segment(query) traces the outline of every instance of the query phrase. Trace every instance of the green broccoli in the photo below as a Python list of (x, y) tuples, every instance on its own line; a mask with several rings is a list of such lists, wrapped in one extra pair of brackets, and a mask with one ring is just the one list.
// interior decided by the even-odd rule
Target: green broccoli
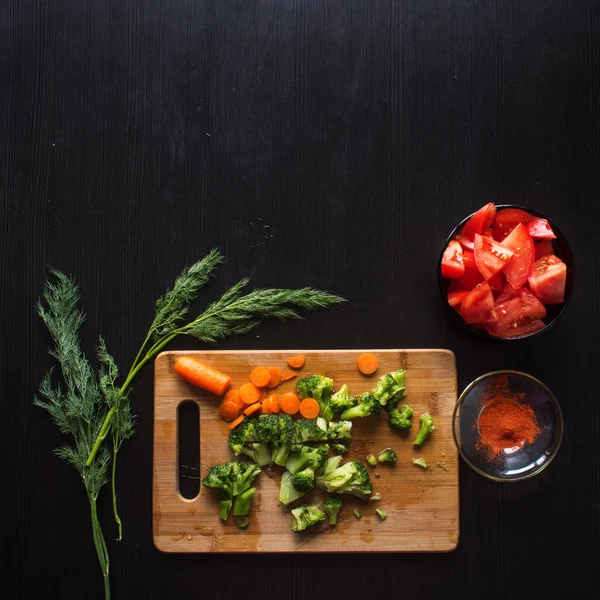
[(414, 441), (413, 442), (414, 445), (422, 445), (428, 437), (435, 429), (434, 421), (430, 414), (426, 412), (420, 416), (421, 428)]
[(315, 470), (311, 467), (307, 467), (293, 474), (291, 480), (293, 486), (297, 491), (302, 492), (308, 492), (315, 488)]
[(292, 417), (289, 415), (278, 415), (279, 438), (271, 443), (271, 458), (272, 462), (280, 466), (284, 466), (290, 453), (294, 435), (294, 429)]
[(355, 396), (349, 395), (348, 391), (348, 387), (345, 383), (338, 391), (331, 396), (330, 405), (333, 413), (338, 415), (348, 409), (357, 405), (358, 401)]
[(352, 421), (330, 421), (328, 425), (327, 432), (327, 438), (331, 441), (342, 442), (351, 441)]
[(374, 466), (373, 467), (377, 465), (377, 460), (373, 454), (367, 456), (366, 461), (370, 466)]
[(280, 491), (279, 498), (280, 502), (285, 505), (289, 504), (302, 497), (307, 492), (302, 492), (295, 489), (292, 483), (292, 475), (289, 471), (285, 471), (282, 476), (280, 487)]
[(382, 521), (386, 519), (387, 515), (382, 509), (378, 508), (376, 508), (376, 511)]
[(291, 452), (285, 465), (286, 468), (292, 475), (307, 467), (312, 467), (315, 471), (324, 465), (327, 459), (329, 448), (329, 446), (325, 444), (316, 447), (302, 446), (299, 452)]
[(347, 453), (349, 449), (348, 445), (340, 443), (333, 443), (331, 447), (332, 447), (333, 451), (334, 451), (339, 454), (343, 454)]
[(424, 469), (428, 469), (429, 467), (428, 463), (427, 462), (424, 458), (413, 458), (412, 460), (413, 464), (420, 467)]
[(316, 475), (316, 487), (331, 493), (344, 494), (352, 494), (362, 499), (366, 499), (372, 494), (372, 487), (368, 473), (363, 463), (357, 460), (350, 462), (338, 467), (342, 457), (332, 457), (325, 465), (323, 473)]
[(373, 396), (379, 401), (382, 406), (386, 406), (391, 401), (397, 403), (400, 398), (406, 395), (405, 386), (405, 373), (404, 369), (400, 369), (400, 370), (384, 375), (378, 382), (376, 386), (372, 391)]
[(390, 448), (387, 448), (379, 454), (378, 459), (379, 463), (395, 463), (397, 459), (397, 455), (396, 455), (395, 451)]
[(235, 454), (237, 455), (241, 454), (242, 448), (246, 443), (260, 442), (256, 429), (257, 421), (256, 419), (246, 419), (229, 434), (228, 444)]
[(373, 395), (367, 392), (361, 395), (359, 404), (346, 410), (342, 413), (340, 418), (343, 420), (349, 420), (360, 417), (365, 417), (371, 415), (377, 415), (382, 411), (382, 406)]
[(202, 480), (202, 484), (206, 487), (220, 490), (222, 497), (220, 504), (219, 516), (222, 520), (226, 520), (232, 505), (236, 498), (249, 489), (254, 479), (261, 471), (256, 465), (251, 463), (238, 461), (229, 461), (231, 462), (216, 465), (212, 467), (208, 473)]
[(325, 501), (323, 505), (324, 509), (328, 516), (329, 520), (329, 525), (336, 525), (337, 521), (337, 516), (342, 505), (340, 498), (336, 496), (329, 496)]
[(353, 512), (353, 513), (357, 519), (360, 519), (361, 517), (361, 513), (358, 509), (354, 509)]
[(280, 438), (280, 422), (279, 415), (275, 414), (263, 414), (258, 419), (256, 426), (256, 432), (258, 437), (258, 441), (265, 444), (269, 444), (276, 441)]
[(308, 397), (313, 398), (318, 401), (321, 407), (320, 416), (329, 421), (333, 416), (333, 411), (330, 405), (330, 400), (333, 390), (333, 379), (320, 375), (312, 375), (299, 380), (296, 385), (297, 392), (302, 400)]
[(251, 458), (258, 466), (265, 466), (271, 464), (271, 450), (266, 444), (254, 442), (252, 443), (248, 443), (242, 446), (241, 453)]
[(412, 426), (412, 420), (413, 410), (409, 406), (405, 405), (401, 409), (393, 408), (389, 410), (388, 417), (388, 421), (390, 426), (397, 429), (404, 430), (410, 429)]
[(300, 443), (324, 441), (327, 439), (327, 434), (313, 421), (305, 419), (300, 419), (294, 422), (294, 430), (293, 443)]
[(303, 505), (296, 508), (291, 511), (293, 519), (292, 530), (295, 532), (305, 531), (306, 529), (326, 520), (326, 515), (318, 506), (312, 505)]
[(249, 523), (248, 515), (249, 515), (252, 499), (256, 490), (255, 488), (250, 488), (234, 498), (233, 507), (233, 512), (237, 526), (243, 528), (247, 527)]

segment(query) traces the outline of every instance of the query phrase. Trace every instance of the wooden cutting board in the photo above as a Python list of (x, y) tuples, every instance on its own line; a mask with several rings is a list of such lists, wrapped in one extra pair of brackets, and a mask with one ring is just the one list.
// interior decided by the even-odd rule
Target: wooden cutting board
[[(381, 364), (375, 375), (368, 378), (361, 375), (356, 368), (356, 358), (362, 350), (248, 351), (165, 352), (156, 357), (153, 489), (153, 535), (155, 546), (163, 552), (435, 552), (455, 550), (459, 533), (458, 455), (452, 438), (451, 423), (457, 390), (455, 356), (449, 350), (374, 350)], [(253, 483), (257, 488), (252, 505), (249, 528), (240, 531), (231, 516), (225, 524), (218, 517), (218, 501), (214, 492), (202, 486), (196, 499), (186, 500), (178, 492), (178, 435), (177, 416), (180, 403), (191, 400), (198, 404), (200, 424), (200, 477), (204, 477), (212, 465), (234, 459), (227, 445), (228, 427), (217, 414), (218, 398), (183, 381), (172, 371), (173, 360), (184, 354), (193, 356), (232, 376), (232, 389), (248, 381), (250, 370), (259, 365), (286, 368), (286, 358), (298, 354), (306, 355), (306, 363), (299, 375), (324, 374), (334, 379), (336, 389), (346, 382), (354, 395), (371, 389), (380, 375), (402, 367), (406, 369), (407, 402), (414, 410), (413, 427), (408, 436), (389, 428), (385, 415), (354, 420), (351, 448), (344, 460), (361, 459), (391, 446), (398, 454), (397, 464), (368, 467), (375, 492), (381, 492), (381, 501), (368, 503), (347, 495), (342, 496), (343, 506), (335, 528), (322, 523), (309, 532), (296, 533), (291, 530), (291, 508), (304, 501), (321, 502), (325, 496), (318, 491), (287, 507), (279, 503), (278, 494), (282, 468), (266, 467)], [(435, 417), (436, 430), (420, 450), (411, 443), (419, 427), (418, 416), (426, 410)], [(412, 464), (412, 457), (425, 457), (432, 468), (424, 470)], [(277, 387), (279, 393), (295, 389), (294, 380)], [(378, 506), (389, 515), (382, 522), (374, 510)], [(356, 507), (363, 516), (358, 520), (352, 512)], [(438, 462), (445, 463), (447, 468), (436, 466)]]

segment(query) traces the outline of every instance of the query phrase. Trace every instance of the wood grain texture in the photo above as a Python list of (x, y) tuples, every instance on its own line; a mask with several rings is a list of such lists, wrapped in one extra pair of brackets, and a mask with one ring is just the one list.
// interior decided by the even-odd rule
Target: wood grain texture
[[(157, 357), (155, 364), (153, 499), (153, 536), (156, 547), (165, 552), (435, 552), (455, 550), (459, 533), (458, 478), (458, 455), (451, 433), (452, 412), (457, 400), (455, 355), (445, 350), (374, 350), (381, 363), (375, 377), (364, 377), (356, 369), (356, 358), (363, 350), (294, 351), (262, 351), (165, 352)], [(218, 519), (218, 503), (213, 492), (203, 488), (194, 500), (183, 499), (178, 489), (178, 406), (191, 399), (199, 404), (200, 436), (200, 473), (202, 478), (212, 466), (235, 458), (227, 446), (229, 428), (217, 414), (218, 398), (183, 381), (172, 369), (173, 362), (183, 354), (188, 354), (232, 376), (232, 390), (248, 381), (250, 370), (257, 366), (278, 366), (283, 369), (288, 358), (297, 354), (305, 354), (308, 360), (299, 375), (320, 374), (332, 377), (337, 387), (346, 382), (351, 393), (357, 395), (374, 387), (377, 376), (401, 368), (406, 368), (407, 402), (415, 411), (414, 424), (409, 436), (391, 431), (383, 416), (354, 420), (351, 448), (345, 460), (362, 459), (390, 447), (398, 453), (398, 464), (369, 467), (375, 492), (381, 493), (382, 502), (370, 503), (345, 495), (339, 522), (335, 529), (324, 526), (301, 535), (291, 531), (290, 509), (307, 501), (320, 503), (327, 495), (316, 493), (284, 508), (278, 500), (282, 468), (269, 467), (259, 477), (248, 530), (240, 531), (231, 518), (225, 525)], [(422, 448), (415, 449), (411, 442), (419, 427), (418, 415), (427, 411), (435, 418), (436, 430)], [(424, 470), (411, 464), (414, 456), (424, 456), (434, 468)], [(295, 390), (295, 383), (291, 381), (279, 385), (278, 393)], [(379, 506), (388, 514), (386, 521), (382, 523), (374, 510)], [(359, 508), (363, 516), (358, 521), (351, 511)], [(448, 464), (447, 471), (435, 465), (439, 460)], [(381, 474), (379, 480), (372, 475), (376, 471)]]

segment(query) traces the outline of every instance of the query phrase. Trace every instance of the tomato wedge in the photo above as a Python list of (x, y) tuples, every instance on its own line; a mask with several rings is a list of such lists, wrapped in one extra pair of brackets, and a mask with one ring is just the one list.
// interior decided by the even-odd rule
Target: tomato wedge
[(555, 239), (556, 237), (549, 223), (546, 219), (536, 218), (528, 223), (527, 228), (528, 232), (533, 239), (541, 239), (546, 240)]
[(565, 293), (567, 268), (564, 262), (559, 258), (554, 255), (549, 255), (541, 258), (534, 263), (532, 272), (529, 278), (529, 283), (531, 291), (543, 304), (559, 304), (563, 302)]
[(501, 272), (497, 273), (488, 280), (488, 283), (493, 292), (500, 293), (503, 291), (505, 282)]
[(485, 280), (477, 268), (465, 268), (465, 273), (461, 278), (457, 280), (458, 287), (462, 289), (470, 290), (480, 283), (481, 283)]
[(518, 290), (519, 298), (522, 304), (521, 319), (527, 318), (534, 319), (540, 319), (546, 317), (547, 312), (545, 306), (525, 287), (523, 287)]
[(456, 309), (460, 306), (463, 300), (469, 292), (469, 290), (455, 289), (457, 290), (452, 290), (448, 292), (448, 302), (450, 306)]
[(460, 233), (468, 239), (473, 239), (475, 234), (483, 234), (491, 225), (496, 214), (496, 208), (494, 204), (490, 202), (477, 211), (467, 222), (463, 227)]
[(528, 224), (534, 217), (529, 213), (520, 209), (512, 208), (504, 209), (497, 212), (493, 225), (493, 236), (497, 241), (501, 241), (520, 223)]
[(535, 259), (537, 260), (541, 257), (554, 254), (552, 240), (544, 240), (539, 242), (535, 243)]
[(461, 233), (462, 234), (456, 235), (456, 239), (466, 251), (467, 250), (473, 251), (474, 249), (474, 242), (472, 238), (469, 238)]
[(490, 287), (488, 283), (481, 283), (476, 286), (463, 298), (461, 306), (460, 313), (466, 323), (473, 324), (478, 324), (496, 320), (497, 317), (494, 311), (494, 298)]
[(477, 269), (476, 260), (475, 262), (474, 252), (470, 250), (464, 250), (463, 253), (463, 262), (466, 270), (467, 269)]
[(461, 246), (456, 240), (451, 240), (443, 254), (441, 269), (442, 276), (449, 279), (458, 279), (465, 273), (465, 267), (463, 261), (463, 251)]
[(527, 280), (531, 273), (534, 261), (534, 246), (533, 241), (526, 228), (521, 222), (514, 229), (503, 241), (503, 245), (512, 250), (514, 254), (510, 261), (504, 269), (504, 273), (508, 282), (516, 289), (520, 288)]
[(518, 295), (517, 290), (514, 289), (509, 283), (505, 283), (504, 287), (501, 293), (497, 298), (496, 303), (500, 303), (505, 301)]
[(475, 248), (474, 255), (477, 267), (485, 279), (488, 280), (503, 269), (513, 256), (513, 251), (496, 242), (491, 238), (475, 234), (474, 240), (475, 244)]
[(501, 327), (496, 323), (487, 323), (485, 329), (489, 334), (498, 337), (507, 338), (520, 337), (531, 334), (544, 329), (546, 325), (539, 318), (534, 320), (529, 320), (522, 323), (516, 323), (511, 327), (507, 328)]

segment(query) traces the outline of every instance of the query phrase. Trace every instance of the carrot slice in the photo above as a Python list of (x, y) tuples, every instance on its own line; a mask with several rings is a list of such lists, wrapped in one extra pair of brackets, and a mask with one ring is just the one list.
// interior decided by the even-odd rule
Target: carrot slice
[(230, 423), (229, 424), (229, 429), (233, 430), (236, 427), (245, 419), (244, 415), (240, 415), (239, 417)]
[(174, 366), (174, 370), (185, 380), (201, 388), (211, 392), (217, 395), (222, 396), (230, 385), (231, 379), (230, 377), (190, 356), (182, 356), (175, 361)]
[(249, 416), (253, 414), (261, 409), (261, 403), (257, 402), (249, 406), (244, 410), (244, 414), (248, 416)]
[(275, 414), (280, 412), (279, 400), (277, 395), (271, 394), (263, 403), (263, 408), (266, 404), (270, 413), (275, 413)]
[(290, 415), (296, 414), (300, 409), (300, 400), (296, 393), (289, 392), (282, 395), (279, 400), (279, 404), (283, 412)]
[(270, 406), (267, 397), (262, 403), (262, 413), (265, 414), (271, 414)]
[(298, 376), (298, 374), (290, 370), (287, 370), (282, 373), (281, 378), (281, 382), (284, 382)]
[(290, 367), (295, 369), (299, 369), (303, 367), (305, 363), (306, 357), (303, 355), (297, 355), (299, 356), (290, 357), (287, 362)]
[(252, 383), (246, 383), (241, 386), (239, 391), (241, 400), (247, 405), (249, 405), (259, 401), (260, 397), (260, 390)]
[(363, 353), (358, 357), (357, 361), (357, 365), (360, 372), (366, 375), (370, 375), (374, 373), (377, 369), (379, 365), (378, 362), (378, 358), (372, 353)]
[(250, 378), (251, 382), (258, 387), (266, 387), (270, 382), (271, 377), (269, 371), (264, 367), (256, 367), (251, 371)]
[(319, 416), (320, 410), (320, 405), (315, 399), (311, 398), (305, 398), (300, 404), (299, 410), (302, 416), (307, 419), (314, 419)]
[(236, 419), (239, 415), (240, 410), (237, 404), (233, 402), (229, 401), (223, 401), (219, 407), (219, 415), (226, 421), (232, 421)]
[(267, 387), (272, 388), (276, 387), (281, 381), (281, 370), (277, 367), (269, 367), (268, 369), (270, 376), (270, 381)]
[(245, 403), (241, 400), (239, 391), (238, 389), (234, 389), (227, 392), (224, 397), (224, 401), (232, 402), (236, 404), (240, 410), (245, 408)]

